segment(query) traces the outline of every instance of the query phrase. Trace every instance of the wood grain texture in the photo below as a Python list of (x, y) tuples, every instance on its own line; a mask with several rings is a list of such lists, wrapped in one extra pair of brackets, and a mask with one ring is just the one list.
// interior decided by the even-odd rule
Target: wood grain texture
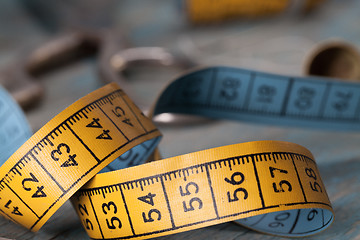
[[(242, 20), (214, 26), (200, 27), (190, 27), (172, 1), (139, 1), (129, 0), (118, 3), (113, 20), (113, 28), (117, 31), (124, 31), (133, 46), (163, 46), (183, 50), (202, 64), (230, 65), (284, 74), (302, 75), (302, 68), (308, 52), (319, 42), (334, 37), (352, 42), (355, 46), (360, 47), (360, 29), (358, 25), (360, 21), (360, 2), (355, 0), (344, 1), (338, 0), (328, 0), (322, 8), (308, 16), (290, 15), (254, 21)], [(360, 239), (360, 207), (359, 203), (360, 187), (360, 133), (287, 127), (280, 127), (232, 121), (208, 121), (184, 126), (158, 126), (165, 136), (159, 147), (164, 157), (168, 157), (213, 147), (235, 143), (259, 140), (278, 140), (294, 142), (307, 147), (314, 155), (319, 165), (319, 169), (335, 211), (335, 220), (331, 227), (322, 233), (304, 239)], [(77, 99), (102, 85), (98, 78), (93, 59), (71, 65), (38, 79), (46, 88), (46, 95), (40, 105), (26, 113), (34, 131), (38, 129), (59, 112)], [(0, 37), (0, 64), (4, 67), (20, 54), (22, 49), (48, 38), (49, 33), (42, 29), (22, 7), (18, 2), (7, 0), (0, 3), (0, 29), (2, 33)], [(57, 239), (89, 239), (82, 227), (71, 205), (68, 201), (44, 226), (39, 232), (33, 233), (5, 219), (0, 216), (0, 237), (11, 239)], [(178, 69), (146, 68), (135, 68), (126, 75), (131, 81), (131, 92), (128, 93), (137, 103), (145, 108), (149, 107), (163, 87), (179, 73)], [(232, 223), (225, 223), (219, 225), (158, 238), (174, 240), (187, 239), (266, 239), (283, 239), (254, 232)]]

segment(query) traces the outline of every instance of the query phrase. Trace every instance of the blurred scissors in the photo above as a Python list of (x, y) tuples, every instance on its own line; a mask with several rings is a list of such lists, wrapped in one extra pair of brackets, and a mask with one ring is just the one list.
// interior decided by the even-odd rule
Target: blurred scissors
[(39, 75), (46, 73), (60, 66), (67, 64), (84, 57), (96, 56), (97, 60), (97, 66), (100, 77), (105, 83), (116, 82), (131, 96), (131, 86), (122, 73), (129, 67), (134, 64), (141, 63), (153, 63), (165, 66), (177, 66), (181, 68), (188, 68), (195, 64), (185, 57), (179, 54), (160, 47), (149, 47), (125, 48), (124, 41), (119, 41), (119, 38), (115, 38), (111, 31), (104, 31), (100, 32), (83, 32), (79, 31), (72, 33), (60, 35), (42, 44), (38, 47), (24, 54), (14, 63), (3, 71), (0, 75), (0, 82), (13, 96), (23, 109), (27, 109), (33, 106), (40, 100), (44, 92), (43, 87), (36, 79)]
[[(61, 32), (55, 34), (56, 36), (36, 48), (26, 52), (11, 66), (5, 69), (0, 76), (0, 82), (14, 97), (24, 109), (31, 107), (40, 100), (44, 92), (40, 83), (35, 80), (39, 75), (50, 71), (59, 66), (71, 63), (73, 61), (83, 57), (96, 56), (98, 72), (101, 78), (105, 82), (117, 82), (131, 97), (131, 86), (121, 73), (133, 64), (140, 63), (157, 63), (164, 66), (177, 66), (181, 68), (188, 68), (196, 65), (190, 59), (178, 52), (170, 51), (160, 47), (139, 47), (131, 48), (123, 36), (110, 27), (110, 20), (112, 16), (111, 11), (114, 7), (115, 1), (95, 1), (85, 2), (80, 0), (72, 2), (64, 1), (54, 1), (50, 2), (39, 0), (30, 0), (28, 1), (21, 1), (32, 14), (51, 32)], [(86, 10), (82, 9), (86, 6)]]
[[(79, 58), (99, 53), (100, 62), (104, 63), (104, 58), (106, 55), (107, 51), (111, 46), (102, 43), (110, 36), (99, 36), (91, 33), (77, 32), (59, 36), (41, 44), (41, 46), (22, 53), (20, 57), (8, 67), (1, 72), (0, 79), (0, 83), (12, 94), (16, 101), (20, 104), (22, 108), (26, 109), (31, 107), (40, 100), (44, 92), (42, 85), (36, 81), (37, 77), (56, 68)], [(102, 64), (106, 68), (106, 64)]]

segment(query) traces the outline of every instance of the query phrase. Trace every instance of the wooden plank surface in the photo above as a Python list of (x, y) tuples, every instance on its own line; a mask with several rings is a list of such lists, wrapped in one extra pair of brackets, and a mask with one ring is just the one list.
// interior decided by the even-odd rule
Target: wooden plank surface
[[(198, 27), (191, 26), (183, 19), (183, 15), (173, 1), (141, 1), (128, 0), (117, 4), (114, 10), (113, 27), (116, 31), (123, 31), (133, 46), (162, 46), (183, 51), (203, 65), (229, 65), (283, 74), (302, 75), (307, 54), (317, 44), (330, 38), (341, 38), (359, 47), (360, 43), (360, 2), (355, 0), (328, 0), (317, 12), (305, 17), (298, 15), (284, 15), (269, 19), (253, 20), (240, 20), (214, 26)], [(270, 139), (294, 142), (307, 147), (314, 155), (335, 211), (335, 220), (332, 226), (324, 232), (305, 239), (360, 239), (360, 206), (358, 202), (360, 191), (360, 160), (360, 133), (288, 127), (278, 127), (268, 125), (229, 121), (207, 121), (178, 127), (159, 125), (164, 137), (159, 147), (164, 157), (168, 157), (213, 147), (241, 142)], [(45, 87), (47, 93), (39, 106), (26, 112), (29, 121), (35, 131), (68, 105), (103, 84), (98, 78), (94, 60), (86, 60), (46, 75), (39, 80)], [(18, 56), (26, 48), (44, 40), (50, 36), (23, 8), (19, 2), (7, 0), (0, 3), (0, 64), (4, 67)], [(0, 237), (11, 239), (88, 239), (70, 203), (68, 201), (48, 222), (39, 232), (33, 233), (0, 217)], [(129, 72), (128, 76), (132, 91), (128, 93), (140, 106), (147, 108), (155, 99), (161, 88), (180, 73), (180, 69), (167, 69), (143, 67)], [(277, 237), (259, 234), (230, 222), (206, 228), (159, 238), (156, 239), (281, 239)]]

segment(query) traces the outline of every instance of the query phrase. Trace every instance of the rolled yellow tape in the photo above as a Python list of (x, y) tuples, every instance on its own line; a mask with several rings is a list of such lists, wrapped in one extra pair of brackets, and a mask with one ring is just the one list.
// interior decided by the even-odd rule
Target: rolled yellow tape
[(141, 239), (160, 236), (250, 217), (269, 214), (267, 218), (261, 217), (254, 225), (254, 220), (250, 218), (240, 223), (262, 232), (286, 236), (301, 236), (320, 231), (328, 226), (333, 220), (332, 209), (312, 155), (308, 150), (296, 144), (274, 141), (260, 141), (226, 146), (183, 155), (117, 171), (97, 175), (72, 197), (72, 202), (89, 236), (93, 239)]
[(0, 214), (20, 224), (33, 231), (37, 231), (63, 203), (98, 172), (112, 161), (130, 149), (150, 139), (160, 136), (159, 132), (149, 119), (145, 117), (133, 103), (116, 84), (110, 84), (82, 98), (70, 106), (50, 121), (36, 133), (7, 160), (0, 169)]

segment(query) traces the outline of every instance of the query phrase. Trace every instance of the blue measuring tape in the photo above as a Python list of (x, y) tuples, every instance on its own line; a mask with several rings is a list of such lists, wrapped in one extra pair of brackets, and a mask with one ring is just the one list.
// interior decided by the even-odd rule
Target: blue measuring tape
[(0, 166), (32, 135), (32, 132), (30, 126), (23, 112), (15, 101), (11, 96), (4, 88), (0, 86), (0, 119), (1, 123), (0, 128)]
[(154, 115), (165, 113), (177, 113), (194, 114), (214, 118), (228, 119), (262, 123), (267, 124), (286, 125), (300, 127), (311, 127), (344, 130), (360, 130), (360, 85), (331, 79), (316, 77), (292, 77), (228, 67), (209, 67), (190, 72), (175, 80), (161, 94), (154, 111)]

